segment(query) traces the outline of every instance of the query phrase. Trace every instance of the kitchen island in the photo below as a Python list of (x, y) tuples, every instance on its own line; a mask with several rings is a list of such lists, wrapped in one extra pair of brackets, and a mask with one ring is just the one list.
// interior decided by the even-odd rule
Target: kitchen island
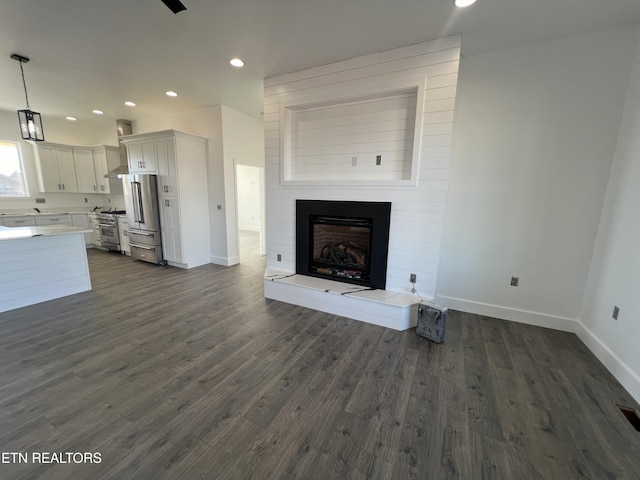
[(91, 290), (91, 284), (84, 238), (84, 234), (92, 230), (64, 225), (8, 228), (0, 226), (0, 312), (6, 311), (81, 292)]

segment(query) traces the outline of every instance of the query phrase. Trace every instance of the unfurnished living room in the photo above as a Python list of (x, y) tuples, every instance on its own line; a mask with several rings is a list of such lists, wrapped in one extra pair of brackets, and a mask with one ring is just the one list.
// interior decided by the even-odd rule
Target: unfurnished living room
[[(129, 4), (9, 0), (0, 16), (0, 161), (0, 479), (474, 479), (640, 479), (640, 363), (636, 343), (640, 330), (638, 238), (640, 231), (640, 4), (634, 0), (581, 0), (521, 2), (432, 0), (325, 2), (305, 5), (275, 0), (226, 2), (143, 0)], [(437, 317), (440, 337), (425, 334), (424, 324)]]

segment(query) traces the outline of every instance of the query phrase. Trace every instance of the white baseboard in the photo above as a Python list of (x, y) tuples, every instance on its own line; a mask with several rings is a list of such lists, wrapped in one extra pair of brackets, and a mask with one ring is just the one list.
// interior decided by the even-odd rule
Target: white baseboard
[(230, 266), (235, 265), (239, 263), (239, 257), (236, 256), (232, 257), (225, 257), (213, 256), (212, 255), (210, 264), (211, 263), (224, 266)]
[(577, 322), (578, 326), (576, 333), (580, 339), (598, 359), (631, 395), (637, 402), (640, 402), (640, 377), (588, 328), (581, 322)]
[(551, 315), (543, 313), (483, 303), (452, 297), (438, 295), (435, 300), (437, 304), (452, 309), (516, 322), (574, 333), (576, 333), (578, 326), (578, 321), (571, 318)]

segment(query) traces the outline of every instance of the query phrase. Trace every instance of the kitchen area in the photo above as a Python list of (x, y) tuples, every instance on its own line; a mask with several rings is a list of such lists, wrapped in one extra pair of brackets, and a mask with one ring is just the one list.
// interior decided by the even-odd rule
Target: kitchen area
[[(43, 238), (56, 236), (58, 244), (62, 235), (81, 238), (82, 249), (91, 248), (131, 257), (131, 261), (144, 261), (159, 265), (170, 265), (184, 269), (211, 263), (211, 242), (208, 222), (202, 220), (203, 206), (208, 210), (207, 167), (206, 138), (171, 130), (132, 135), (130, 121), (117, 120), (119, 145), (84, 145), (48, 142), (22, 142), (21, 151), (23, 172), (31, 198), (12, 198), (9, 194), (0, 198), (0, 262), (4, 272), (0, 277), (0, 311), (58, 297), (49, 294), (56, 289), (47, 279), (63, 268), (63, 255), (54, 260), (57, 245), (46, 257), (39, 254), (45, 244)], [(45, 296), (26, 294), (24, 302), (16, 300), (28, 286), (50, 283)], [(76, 262), (87, 264), (86, 250), (79, 258), (77, 251), (69, 252)], [(86, 278), (82, 291), (91, 289), (86, 266)], [(31, 274), (17, 274), (18, 270), (31, 271)], [(79, 292), (63, 290), (64, 295)], [(54, 264), (60, 267), (54, 272), (52, 268)], [(11, 186), (7, 180), (6, 194)]]

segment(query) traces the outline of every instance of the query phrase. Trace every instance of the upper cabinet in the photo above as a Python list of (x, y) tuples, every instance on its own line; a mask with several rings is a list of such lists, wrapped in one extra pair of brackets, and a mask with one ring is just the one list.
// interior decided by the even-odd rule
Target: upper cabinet
[(144, 173), (153, 174), (157, 173), (157, 165), (154, 139), (143, 139), (139, 140), (126, 141), (127, 154), (129, 170), (130, 173)]
[(119, 148), (109, 146), (74, 146), (46, 143), (33, 143), (40, 192), (95, 193), (109, 194), (114, 193), (122, 193), (121, 181), (111, 181), (103, 176), (120, 164)]
[(72, 148), (68, 146), (42, 143), (35, 144), (36, 162), (40, 192), (62, 192), (73, 193), (78, 192), (78, 186), (73, 152)]
[(96, 183), (96, 171), (94, 165), (92, 149), (88, 148), (74, 148), (73, 153), (78, 184), (78, 191), (82, 193), (98, 193), (98, 189)]
[(122, 193), (122, 182), (118, 179), (114, 180), (105, 178), (105, 174), (121, 165), (119, 149), (115, 147), (101, 146), (92, 148), (94, 169), (95, 167), (96, 186), (99, 193)]

